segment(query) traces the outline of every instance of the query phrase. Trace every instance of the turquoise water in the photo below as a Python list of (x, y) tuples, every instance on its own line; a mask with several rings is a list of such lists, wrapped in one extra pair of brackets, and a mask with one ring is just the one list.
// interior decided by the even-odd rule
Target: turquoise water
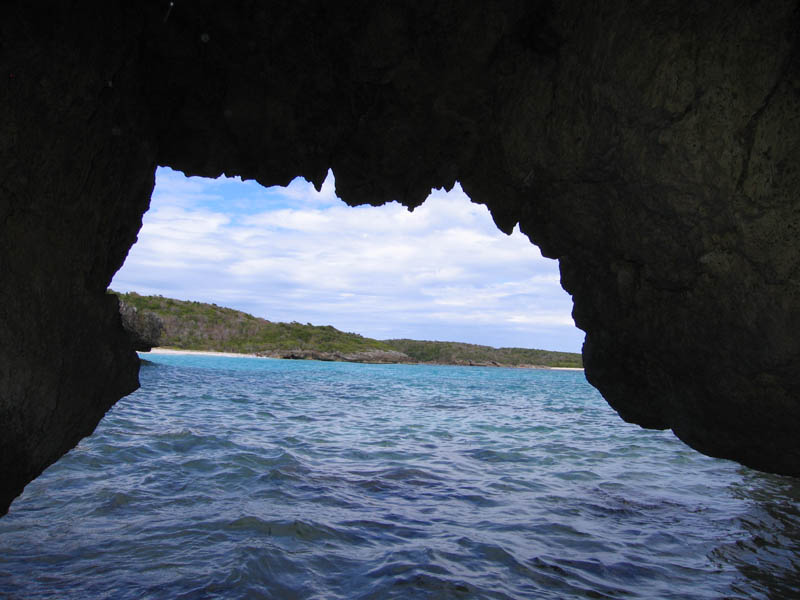
[(326, 598), (791, 598), (800, 596), (800, 481), (764, 474), (694, 453), (666, 432), (646, 431), (622, 422), (578, 372), (395, 365), (371, 365), (217, 357), (147, 355), (154, 362), (141, 368), (142, 389), (119, 402), (87, 439), (27, 487), (0, 523), (0, 598)]

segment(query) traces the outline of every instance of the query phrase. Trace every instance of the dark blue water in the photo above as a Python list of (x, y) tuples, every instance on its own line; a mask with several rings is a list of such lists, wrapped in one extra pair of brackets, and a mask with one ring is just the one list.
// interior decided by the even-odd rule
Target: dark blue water
[(579, 372), (307, 362), (256, 359), (159, 355), (141, 370), (142, 389), (116, 404), (93, 434), (31, 484), (0, 521), (0, 598), (342, 598), (791, 598), (800, 596), (800, 481), (754, 472), (730, 462), (704, 457), (685, 447), (669, 433), (645, 431), (621, 421)]

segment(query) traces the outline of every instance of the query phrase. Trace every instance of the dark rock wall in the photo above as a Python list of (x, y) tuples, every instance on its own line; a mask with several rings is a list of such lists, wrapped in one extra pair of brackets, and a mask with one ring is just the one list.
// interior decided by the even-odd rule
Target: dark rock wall
[(0, 255), (4, 286), (0, 293), (0, 418), (5, 431), (0, 466), (11, 485), (3, 493), (7, 503), (28, 480), (90, 430), (114, 400), (134, 388), (137, 362), (104, 289), (134, 241), (152, 188), (156, 163), (199, 175), (238, 174), (266, 185), (285, 184), (299, 174), (320, 185), (329, 167), (335, 171), (338, 194), (351, 205), (399, 200), (411, 208), (420, 204), (431, 189), (460, 182), (473, 200), (488, 205), (499, 227), (509, 232), (517, 222), (546, 255), (560, 259), (563, 286), (574, 296), (576, 324), (587, 332), (584, 356), (587, 376), (624, 418), (649, 427), (670, 428), (696, 449), (768, 470), (799, 474), (800, 311), (799, 268), (800, 63), (798, 3), (573, 2), (433, 3), (195, 2), (53, 4), (48, 10), (21, 3), (0, 9), (0, 68), (2, 72)]
[(0, 280), (0, 515), (27, 482), (88, 434), (117, 399), (137, 388), (138, 359), (121, 327), (116, 298), (105, 294), (105, 289), (134, 241), (153, 186), (156, 151), (142, 125), (148, 118), (137, 93), (139, 69), (134, 48), (137, 33), (113, 7), (103, 3), (81, 12), (66, 2), (43, 7), (32, 3), (0, 6)]
[(587, 332), (584, 354), (588, 377), (625, 419), (650, 427), (668, 427), (689, 444), (709, 454), (733, 458), (756, 468), (800, 474), (800, 378), (792, 373), (800, 366), (800, 243), (800, 63), (797, 2), (726, 5), (671, 3), (643, 6), (640, 13), (583, 12), (561, 30), (568, 41), (561, 48), (548, 136), (557, 153), (538, 143), (528, 164), (539, 165), (540, 194), (530, 217), (522, 219), (523, 230), (561, 263), (563, 286), (574, 295), (576, 324)]

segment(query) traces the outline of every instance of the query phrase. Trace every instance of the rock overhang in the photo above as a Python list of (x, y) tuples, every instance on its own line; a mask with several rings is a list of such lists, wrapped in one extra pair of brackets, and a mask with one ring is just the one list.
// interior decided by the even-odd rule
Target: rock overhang
[(3, 7), (1, 64), (5, 78), (0, 146), (4, 174), (0, 207), (3, 337), (0, 341), (0, 411), (2, 426), (3, 509), (28, 481), (90, 431), (115, 400), (135, 388), (138, 360), (104, 291), (134, 242), (150, 197), (157, 163), (195, 175), (235, 174), (268, 185), (285, 184), (298, 174), (320, 186), (330, 167), (336, 173), (337, 193), (350, 205), (398, 200), (412, 209), (435, 187), (451, 187), (457, 179), (473, 200), (487, 205), (502, 231), (518, 226), (550, 257), (560, 260), (563, 287), (573, 296), (575, 323), (588, 334), (583, 353), (587, 376), (623, 418), (648, 427), (669, 428), (693, 447), (764, 470), (800, 474), (800, 338), (800, 201), (800, 67), (798, 2), (735, 7), (719, 2), (696, 7), (672, 1), (644, 9), (620, 1), (587, 8), (583, 3), (507, 2), (485, 6), (443, 1), (419, 6), (402, 3), (174, 3), (53, 5), (47, 13), (20, 2)]

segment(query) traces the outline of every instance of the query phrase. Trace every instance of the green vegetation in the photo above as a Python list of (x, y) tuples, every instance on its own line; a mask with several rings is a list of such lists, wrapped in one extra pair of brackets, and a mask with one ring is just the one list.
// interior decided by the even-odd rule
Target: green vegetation
[(178, 300), (159, 296), (143, 296), (133, 292), (125, 294), (116, 293), (122, 301), (140, 310), (151, 311), (163, 319), (165, 329), (160, 342), (161, 346), (180, 349), (246, 353), (269, 352), (285, 350), (315, 350), (323, 352), (353, 353), (374, 350), (392, 350), (387, 344), (352, 333), (342, 332), (331, 326), (314, 326), (310, 324), (271, 322), (237, 310), (199, 302)]
[(537, 366), (582, 368), (582, 358), (580, 354), (533, 349), (515, 348), (501, 348), (454, 342), (443, 342), (421, 341), (406, 339), (385, 340), (392, 348), (405, 354), (416, 361), (449, 364), (497, 364), (507, 366)]
[(296, 323), (275, 323), (240, 311), (211, 304), (153, 296), (142, 296), (134, 292), (121, 294), (108, 290), (139, 311), (151, 311), (160, 317), (166, 326), (159, 345), (176, 349), (269, 354), (298, 350), (345, 354), (375, 351), (398, 351), (408, 356), (408, 362), (517, 366), (582, 367), (580, 354), (520, 348), (495, 348), (464, 343), (423, 341), (400, 339), (379, 341), (353, 333), (342, 332), (331, 326), (318, 326)]

